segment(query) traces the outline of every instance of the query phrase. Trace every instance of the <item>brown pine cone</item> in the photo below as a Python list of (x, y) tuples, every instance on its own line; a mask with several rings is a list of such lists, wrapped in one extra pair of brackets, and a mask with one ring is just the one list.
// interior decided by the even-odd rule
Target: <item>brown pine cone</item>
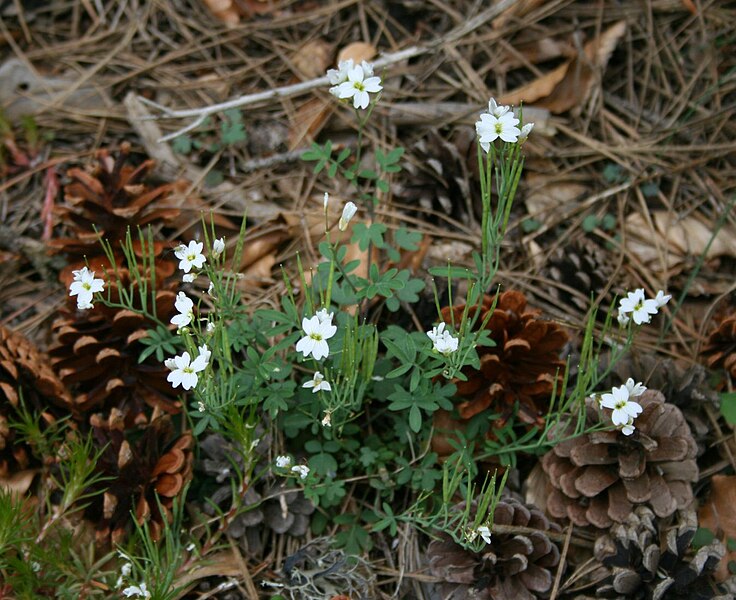
[[(73, 392), (71, 410), (85, 420), (84, 414), (91, 411), (107, 413), (114, 407), (122, 414), (127, 428), (147, 421), (146, 406), (155, 407), (172, 414), (178, 413), (181, 408), (176, 391), (167, 380), (169, 370), (152, 355), (141, 363), (138, 358), (145, 347), (140, 341), (155, 324), (139, 314), (126, 309), (113, 308), (97, 303), (93, 310), (83, 311), (61, 310), (61, 317), (54, 322), (55, 344), (50, 350), (51, 364), (61, 379)], [(176, 295), (173, 291), (160, 290), (156, 292), (156, 313), (159, 320), (166, 324), (175, 312), (174, 304)]]
[(446, 215), (462, 223), (467, 223), (471, 217), (480, 217), (480, 213), (475, 214), (471, 184), (471, 174), (468, 169), (467, 151), (470, 147), (473, 152), (473, 158), (475, 162), (475, 134), (470, 128), (461, 128), (450, 140), (434, 131), (430, 131), (410, 148), (404, 173), (394, 187), (393, 193), (396, 198), (410, 207), (418, 206), (426, 213)]
[(139, 523), (147, 520), (155, 540), (159, 538), (165, 521), (171, 521), (170, 510), (174, 500), (182, 491), (186, 483), (191, 479), (193, 458), (193, 439), (190, 433), (176, 434), (169, 415), (155, 411), (150, 423), (142, 432), (126, 429), (122, 413), (113, 408), (108, 418), (104, 419), (98, 415), (92, 417), (92, 432), (96, 447), (103, 451), (96, 465), (96, 472), (107, 478), (94, 487), (106, 490), (101, 494), (94, 496), (90, 504), (85, 510), (85, 517), (96, 524), (98, 541), (103, 542), (109, 538), (114, 543), (120, 543), (130, 531), (130, 514), (132, 509)]
[[(700, 364), (693, 364), (683, 369), (671, 359), (666, 359), (650, 353), (631, 353), (622, 358), (611, 370), (610, 374), (602, 383), (601, 387), (613, 387), (630, 377), (650, 388), (661, 391), (669, 402), (680, 408), (698, 445), (698, 457), (703, 454), (715, 435), (706, 415), (708, 405), (717, 411), (719, 404), (719, 394), (710, 386), (708, 371)], [(608, 369), (609, 356), (603, 355), (599, 364), (600, 373)]]
[[(559, 284), (547, 286), (545, 289), (556, 299), (559, 306), (567, 306), (574, 305), (584, 313), (590, 308), (592, 293), (596, 298), (613, 278), (614, 268), (610, 254), (594, 242), (586, 238), (579, 238), (564, 246), (557, 247), (546, 262), (540, 274)], [(599, 314), (604, 319), (607, 307), (612, 303), (614, 290), (609, 289), (607, 295), (601, 299)]]
[[(154, 160), (148, 160), (136, 166), (129, 165), (130, 144), (122, 143), (116, 158), (105, 148), (96, 153), (97, 164), (89, 169), (71, 168), (67, 174), (71, 181), (64, 188), (65, 203), (55, 207), (55, 212), (67, 228), (69, 237), (52, 240), (48, 244), (52, 252), (67, 254), (70, 264), (62, 273), (62, 280), (69, 279), (72, 270), (85, 266), (85, 255), (91, 269), (98, 272), (111, 268), (99, 242), (100, 237), (109, 241), (115, 253), (119, 253), (119, 242), (124, 240), (129, 229), (137, 241), (137, 227), (144, 228), (150, 225), (157, 227), (172, 222), (180, 213), (179, 208), (172, 206), (171, 194), (182, 185), (178, 182), (150, 187), (144, 182), (154, 165)], [(171, 261), (157, 261), (156, 267), (164, 276), (172, 273), (175, 267)], [(165, 244), (157, 243), (154, 250), (157, 257), (165, 250)], [(124, 264), (120, 253), (117, 265)]]
[(724, 318), (710, 334), (706, 343), (702, 350), (702, 354), (706, 359), (706, 364), (713, 369), (718, 369), (723, 368), (729, 373), (732, 378), (736, 379), (736, 313), (732, 313)]
[[(660, 391), (648, 390), (636, 399), (644, 410), (635, 420), (636, 431), (629, 437), (618, 431), (600, 431), (557, 442), (540, 460), (547, 482), (546, 509), (555, 518), (570, 519), (575, 525), (608, 528), (615, 522), (623, 523), (636, 505), (650, 506), (658, 517), (668, 517), (678, 509), (686, 509), (694, 498), (691, 483), (698, 480), (697, 446), (683, 415), (677, 407), (666, 402)], [(586, 428), (610, 420), (610, 415), (603, 415), (594, 400), (589, 400), (587, 408)], [(550, 442), (574, 434), (574, 425), (555, 427), (549, 434)]]
[[(514, 414), (524, 424), (543, 427), (548, 405), (555, 383), (559, 384), (565, 365), (559, 353), (569, 337), (558, 323), (539, 319), (540, 311), (527, 308), (527, 300), (520, 291), (507, 291), (500, 294), (495, 308), (486, 326), (497, 346), (477, 348), (481, 366), (479, 370), (467, 367), (463, 371), (468, 381), (456, 381), (458, 398), (464, 399), (457, 407), (460, 417), (467, 419), (489, 408), (502, 416), (494, 424), (502, 427)], [(460, 324), (464, 306), (441, 309), (444, 322)], [(477, 325), (482, 324), (494, 301), (494, 297), (484, 296)], [(477, 307), (469, 309), (469, 317), (476, 313)]]
[[(533, 600), (547, 597), (553, 582), (553, 575), (560, 561), (560, 553), (556, 543), (550, 539), (549, 534), (560, 532), (558, 524), (551, 523), (538, 508), (521, 502), (513, 497), (505, 497), (498, 502), (494, 514), (491, 541), (480, 553), (467, 550), (458, 544), (446, 533), (440, 533), (439, 538), (431, 542), (426, 550), (431, 574), (443, 580), (438, 586), (441, 597), (446, 600)], [(455, 510), (465, 510), (462, 502)]]
[(595, 580), (595, 598), (613, 598), (624, 600), (710, 600), (725, 592), (714, 581), (712, 575), (725, 551), (718, 539), (696, 551), (690, 547), (698, 526), (696, 513), (688, 511), (679, 511), (674, 522), (658, 519), (651, 509), (640, 505), (621, 523), (614, 525), (608, 534), (598, 538), (595, 545), (595, 556), (602, 566)]
[(31, 463), (32, 449), (16, 440), (16, 431), (9, 427), (9, 422), (16, 418), (16, 409), (22, 400), (26, 408), (39, 413), (44, 422), (53, 423), (60, 414), (59, 408), (65, 408), (70, 405), (71, 397), (64, 385), (50, 367), (48, 357), (39, 351), (33, 344), (20, 334), (0, 326), (0, 480), (5, 479), (17, 471), (28, 468)]
[[(315, 507), (300, 490), (288, 489), (284, 482), (278, 482), (267, 475), (259, 484), (258, 491), (252, 487), (248, 488), (242, 500), (243, 506), (250, 508), (235, 517), (228, 526), (227, 534), (239, 540), (244, 549), (251, 555), (260, 556), (264, 548), (264, 538), (271, 531), (277, 534), (287, 534), (293, 537), (303, 537), (307, 532)], [(233, 464), (242, 469), (243, 463), (242, 452), (237, 452), (235, 448), (219, 434), (212, 434), (203, 440), (200, 445), (203, 455), (197, 464), (197, 469), (216, 479), (217, 483), (222, 485), (212, 493), (208, 500), (226, 511), (230, 508), (233, 490), (231, 484)], [(254, 451), (265, 459), (270, 445), (270, 437), (261, 437)], [(208, 503), (205, 507), (205, 512), (211, 515), (215, 513), (214, 507)], [(266, 460), (261, 460), (259, 468), (266, 466)]]

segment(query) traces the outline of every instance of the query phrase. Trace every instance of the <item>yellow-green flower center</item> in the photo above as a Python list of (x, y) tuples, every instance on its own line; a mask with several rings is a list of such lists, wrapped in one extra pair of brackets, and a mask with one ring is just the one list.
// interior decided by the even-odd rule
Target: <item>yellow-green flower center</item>
[(323, 336), (321, 334), (317, 333), (310, 333), (309, 336), (312, 339), (316, 341), (321, 341), (323, 340)]

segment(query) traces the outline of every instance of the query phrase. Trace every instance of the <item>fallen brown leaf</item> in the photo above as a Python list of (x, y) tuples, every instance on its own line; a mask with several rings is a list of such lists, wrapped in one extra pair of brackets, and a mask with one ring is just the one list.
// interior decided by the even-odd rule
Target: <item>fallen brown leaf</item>
[(651, 212), (651, 225), (641, 213), (633, 213), (626, 218), (625, 227), (627, 236), (626, 247), (641, 263), (655, 270), (671, 275), (680, 271), (686, 259), (703, 256), (706, 261), (722, 256), (736, 256), (736, 228), (728, 225), (724, 226), (708, 248), (708, 244), (713, 236), (713, 225), (694, 215), (678, 220), (670, 211), (661, 210)]
[[(700, 526), (708, 529), (727, 546), (728, 539), (736, 540), (736, 476), (714, 475), (711, 481), (711, 493), (709, 499), (700, 509), (698, 515)], [(730, 577), (728, 566), (729, 562), (736, 561), (736, 551), (728, 551), (721, 560), (716, 571), (715, 576), (718, 582), (724, 581)]]
[(6, 491), (17, 495), (18, 496), (24, 496), (29, 489), (38, 470), (30, 469), (24, 469), (16, 472), (6, 478), (0, 478), (0, 488)]
[(369, 62), (376, 54), (376, 48), (371, 44), (364, 42), (353, 42), (344, 47), (338, 54), (337, 63), (351, 59), (357, 64), (364, 60)]
[(550, 72), (518, 89), (498, 98), (499, 104), (507, 104), (534, 103), (536, 107), (546, 108), (557, 115), (584, 103), (590, 92), (598, 74), (603, 72), (608, 61), (619, 40), (626, 30), (626, 21), (620, 21), (604, 31), (598, 38), (585, 44), (582, 55), (569, 60)]

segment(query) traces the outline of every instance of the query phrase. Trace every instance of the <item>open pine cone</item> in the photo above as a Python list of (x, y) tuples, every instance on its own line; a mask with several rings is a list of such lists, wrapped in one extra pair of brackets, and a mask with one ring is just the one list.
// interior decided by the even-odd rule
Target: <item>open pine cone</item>
[[(527, 308), (527, 300), (520, 291), (507, 291), (500, 294), (495, 309), (486, 326), (497, 346), (477, 348), (481, 365), (480, 371), (466, 367), (463, 371), (468, 381), (457, 381), (457, 397), (463, 400), (456, 406), (462, 419), (468, 419), (488, 408), (502, 415), (495, 425), (502, 426), (514, 415), (524, 424), (542, 427), (554, 385), (559, 382), (565, 363), (560, 358), (560, 352), (569, 337), (558, 323), (539, 319), (540, 311)], [(460, 323), (464, 306), (442, 309), (442, 318), (446, 322)], [(484, 296), (480, 311), (479, 325), (483, 322), (494, 301), (494, 297)], [(472, 315), (479, 309), (473, 306), (468, 312)]]
[(736, 313), (732, 313), (724, 318), (722, 320), (709, 336), (706, 345), (702, 348), (702, 353), (706, 358), (707, 364), (710, 368), (715, 369), (723, 368), (730, 374), (732, 378), (736, 379)]
[(103, 542), (109, 538), (115, 543), (120, 543), (130, 530), (130, 513), (132, 509), (139, 523), (147, 520), (155, 540), (159, 538), (165, 520), (170, 522), (170, 512), (174, 499), (179, 496), (187, 482), (191, 479), (193, 458), (193, 439), (190, 433), (177, 434), (169, 416), (155, 411), (150, 424), (141, 432), (127, 429), (123, 415), (114, 408), (105, 420), (98, 415), (92, 418), (92, 431), (96, 447), (104, 450), (96, 465), (96, 471), (108, 478), (96, 486), (106, 489), (103, 493), (94, 497), (85, 511), (85, 517), (96, 524), (98, 541)]
[[(431, 574), (443, 580), (438, 586), (442, 600), (533, 600), (547, 597), (553, 582), (553, 574), (560, 560), (559, 548), (549, 537), (550, 532), (560, 532), (559, 526), (549, 521), (539, 509), (532, 505), (527, 505), (512, 497), (506, 497), (499, 500), (494, 513), (494, 526), (490, 543), (479, 554), (465, 549), (444, 532), (429, 544), (427, 551)], [(465, 505), (461, 504), (455, 508), (461, 512)], [(499, 525), (507, 528), (502, 532), (498, 531)]]
[[(470, 216), (477, 216), (472, 205), (475, 186), (471, 186), (471, 174), (468, 168), (468, 162), (475, 162), (475, 135), (471, 128), (461, 128), (450, 140), (433, 130), (429, 132), (412, 146), (409, 152), (411, 159), (406, 166), (404, 175), (394, 187), (393, 193), (396, 198), (410, 206), (419, 206), (426, 212), (449, 216), (459, 222), (467, 223)], [(470, 148), (472, 152), (472, 161), (468, 161), (467, 155)]]
[(605, 535), (598, 538), (595, 545), (595, 557), (602, 565), (595, 582), (595, 598), (611, 598), (631, 600), (710, 600), (722, 593), (711, 576), (725, 551), (720, 541), (716, 540), (696, 551), (690, 548), (698, 526), (696, 513), (687, 511), (678, 512), (673, 524), (659, 518), (646, 506), (637, 506), (623, 523), (617, 524)]
[(30, 447), (17, 441), (15, 430), (9, 427), (9, 422), (16, 418), (15, 410), (22, 400), (28, 410), (37, 411), (46, 423), (53, 423), (60, 413), (52, 407), (66, 408), (70, 402), (70, 395), (62, 382), (51, 369), (48, 357), (43, 354), (25, 337), (0, 325), (0, 482), (14, 473), (30, 466), (32, 454)]
[[(110, 242), (115, 253), (119, 252), (119, 242), (124, 239), (129, 228), (136, 240), (137, 227), (145, 228), (149, 225), (156, 227), (172, 222), (180, 213), (179, 208), (172, 206), (171, 195), (182, 184), (178, 182), (150, 187), (144, 182), (155, 164), (153, 160), (147, 160), (137, 166), (129, 166), (130, 144), (122, 143), (117, 156), (113, 157), (108, 150), (102, 149), (96, 153), (97, 164), (90, 169), (72, 168), (67, 174), (71, 181), (64, 188), (64, 204), (56, 206), (54, 210), (68, 230), (69, 237), (51, 240), (48, 245), (53, 252), (67, 254), (70, 264), (62, 273), (62, 280), (67, 279), (73, 269), (78, 269), (85, 265), (85, 255), (91, 270), (99, 271), (111, 268), (99, 242), (100, 236)], [(155, 267), (164, 275), (170, 275), (175, 268), (172, 262), (158, 260)], [(159, 242), (154, 249), (159, 257), (165, 246)]]
[[(259, 486), (258, 491), (250, 485), (242, 498), (243, 506), (251, 507), (234, 518), (228, 526), (227, 534), (239, 540), (244, 549), (251, 555), (259, 556), (264, 548), (264, 538), (271, 531), (277, 534), (287, 534), (294, 537), (304, 536), (307, 532), (315, 507), (304, 495), (302, 491), (287, 488), (284, 482), (277, 482), (267, 477)], [(215, 478), (220, 487), (210, 494), (209, 499), (225, 511), (229, 510), (232, 499), (232, 488), (231, 484), (233, 463), (239, 468), (243, 467), (242, 453), (236, 451), (234, 447), (219, 434), (212, 434), (203, 440), (200, 445), (203, 455), (196, 465), (197, 469)], [(254, 450), (265, 458), (260, 463), (265, 467), (266, 457), (270, 444), (269, 436), (261, 437)], [(209, 514), (214, 514), (214, 508), (208, 504), (204, 510)]]
[[(61, 379), (74, 393), (70, 408), (73, 413), (79, 415), (93, 411), (107, 413), (114, 407), (123, 415), (127, 428), (147, 422), (146, 407), (156, 407), (171, 414), (178, 413), (181, 407), (175, 390), (167, 380), (169, 370), (152, 355), (140, 363), (139, 358), (144, 348), (140, 341), (154, 324), (141, 315), (129, 310), (108, 307), (99, 302), (92, 311), (63, 311), (53, 325), (57, 343), (50, 349), (51, 363)], [(174, 303), (176, 295), (173, 291), (157, 290), (156, 295), (156, 315), (166, 324), (175, 311)]]
[[(541, 459), (541, 465), (546, 477), (546, 511), (555, 518), (570, 519), (575, 525), (608, 528), (615, 522), (624, 523), (636, 505), (647, 505), (659, 518), (671, 516), (676, 510), (688, 507), (694, 498), (691, 483), (698, 480), (697, 446), (683, 415), (677, 407), (665, 402), (664, 396), (658, 391), (648, 390), (636, 399), (644, 411), (636, 418), (636, 431), (629, 437), (618, 431), (599, 431), (559, 442)], [(600, 413), (595, 401), (589, 400), (586, 426), (592, 426), (606, 418)], [(549, 432), (550, 441), (574, 434), (574, 425), (558, 427)]]
[[(540, 274), (560, 284), (545, 287), (561, 306), (574, 305), (584, 313), (590, 308), (591, 293), (597, 296), (613, 278), (614, 268), (610, 254), (594, 242), (586, 238), (580, 238), (556, 249), (546, 262)], [(608, 295), (601, 300), (601, 309), (606, 308), (613, 299), (613, 291), (609, 290)], [(598, 314), (605, 319), (606, 311), (600, 310)]]

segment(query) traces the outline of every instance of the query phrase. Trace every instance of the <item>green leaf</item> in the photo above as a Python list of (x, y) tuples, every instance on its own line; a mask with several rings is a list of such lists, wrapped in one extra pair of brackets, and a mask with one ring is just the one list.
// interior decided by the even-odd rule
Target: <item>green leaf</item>
[(173, 140), (172, 144), (172, 148), (175, 153), (182, 154), (186, 155), (190, 153), (192, 149), (192, 141), (190, 137), (186, 135), (180, 135)]
[(416, 433), (420, 432), (422, 420), (421, 413), (420, 409), (416, 405), (411, 407), (409, 414), (409, 425), (412, 431)]
[(584, 231), (589, 233), (595, 230), (598, 226), (600, 221), (596, 215), (587, 215), (584, 219), (582, 223), (582, 228)]
[(444, 266), (440, 266), (436, 267), (430, 267), (429, 272), (432, 276), (439, 277), (449, 277), (455, 279), (467, 279), (471, 278), (471, 274), (470, 270), (464, 267)]
[(542, 226), (542, 222), (534, 218), (529, 217), (521, 221), (521, 226), (524, 233), (529, 233), (533, 232), (537, 230)]
[(397, 245), (404, 250), (413, 251), (418, 250), (422, 237), (422, 233), (408, 230), (406, 227), (401, 226), (395, 233), (394, 238)]
[(692, 545), (699, 548), (708, 545), (716, 538), (713, 532), (707, 528), (699, 527), (696, 532), (692, 540)]
[(728, 424), (732, 425), (736, 425), (736, 392), (720, 393), (720, 407), (721, 413)]
[(361, 250), (366, 250), (371, 243), (378, 248), (385, 248), (384, 235), (387, 229), (386, 225), (375, 222), (369, 225), (362, 222), (357, 222), (353, 227), (353, 235), (351, 239), (353, 243), (357, 242)]

